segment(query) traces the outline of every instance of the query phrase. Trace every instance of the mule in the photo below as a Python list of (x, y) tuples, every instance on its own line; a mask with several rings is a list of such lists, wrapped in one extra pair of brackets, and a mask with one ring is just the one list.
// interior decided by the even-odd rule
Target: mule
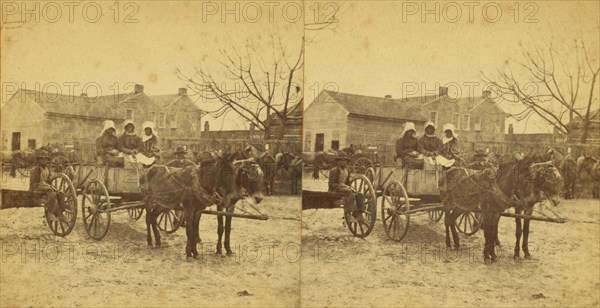
[[(560, 202), (559, 195), (560, 190), (561, 174), (551, 161), (547, 161), (547, 158), (542, 155), (526, 155), (522, 159), (512, 158), (506, 159), (500, 162), (498, 173), (497, 182), (501, 191), (507, 196), (517, 201), (515, 208), (515, 214), (519, 215), (523, 213), (527, 216), (532, 216), (534, 205), (542, 201), (542, 193), (548, 198), (553, 205), (557, 207)], [(513, 258), (517, 261), (520, 257), (520, 251), (521, 247), (526, 259), (530, 259), (531, 255), (528, 248), (530, 218), (515, 218), (516, 227), (515, 234), (516, 239)], [(520, 247), (521, 236), (523, 237), (522, 246)]]
[[(151, 227), (154, 234), (156, 247), (161, 247), (160, 236), (156, 221), (159, 214), (166, 208), (175, 208), (178, 204), (182, 204), (186, 221), (186, 235), (187, 239), (185, 251), (187, 260), (198, 259), (197, 243), (200, 241), (199, 226), (202, 210), (216, 203), (218, 211), (232, 214), (235, 209), (235, 203), (243, 198), (254, 204), (259, 204), (263, 199), (261, 187), (264, 175), (257, 163), (252, 160), (237, 160), (241, 155), (236, 154), (232, 155), (225, 154), (214, 161), (214, 166), (217, 171), (213, 176), (206, 177), (202, 176), (203, 169), (197, 166), (190, 166), (182, 169), (163, 166), (151, 166), (140, 180), (141, 191), (146, 197), (146, 216), (148, 245), (152, 247)], [(222, 255), (223, 245), (228, 255), (233, 253), (230, 246), (231, 216), (227, 216), (223, 225), (223, 216), (218, 215), (218, 233), (217, 254)]]
[(503, 194), (500, 190), (496, 182), (496, 177), (497, 171), (496, 167), (492, 167), (476, 172), (468, 170), (464, 168), (457, 167), (449, 169), (446, 173), (446, 185), (447, 189), (440, 191), (440, 195), (445, 212), (446, 246), (449, 248), (451, 244), (450, 237), (451, 231), (456, 250), (460, 247), (458, 233), (456, 229), (456, 218), (465, 211), (476, 212), (481, 212), (483, 217), (483, 229), (485, 242), (483, 254), (486, 262), (496, 260), (495, 247), (497, 239), (497, 229), (500, 213), (512, 206), (516, 206), (515, 202)]

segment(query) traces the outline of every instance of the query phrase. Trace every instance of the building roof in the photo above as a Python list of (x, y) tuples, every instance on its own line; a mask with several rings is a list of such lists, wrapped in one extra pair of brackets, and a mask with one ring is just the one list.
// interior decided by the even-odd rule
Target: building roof
[(117, 112), (116, 107), (117, 103), (126, 99), (131, 95), (131, 93), (125, 94), (91, 97), (56, 94), (48, 93), (32, 90), (20, 90), (15, 93), (11, 99), (34, 102), (39, 105), (42, 110), (46, 113), (60, 114), (64, 115), (81, 116), (100, 118), (123, 119), (124, 117)]
[(183, 110), (187, 112), (191, 112), (200, 111), (200, 109), (187, 95), (173, 94), (169, 94), (165, 95), (155, 95), (149, 96), (153, 102), (162, 108), (168, 108), (177, 102), (187, 101), (189, 106), (190, 106), (189, 110)]
[[(368, 96), (323, 90), (321, 95), (317, 96), (316, 102), (336, 102), (352, 115), (372, 117), (387, 119), (398, 120), (425, 121), (427, 120), (421, 113), (416, 103), (412, 98), (407, 100)], [(422, 99), (419, 96), (419, 101)]]

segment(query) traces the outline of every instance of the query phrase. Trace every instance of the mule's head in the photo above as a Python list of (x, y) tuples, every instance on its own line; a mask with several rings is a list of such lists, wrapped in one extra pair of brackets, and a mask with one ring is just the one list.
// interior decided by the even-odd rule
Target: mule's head
[(234, 161), (233, 164), (237, 171), (236, 182), (236, 187), (238, 187), (238, 193), (247, 201), (252, 204), (259, 204), (263, 199), (263, 194), (262, 190), (264, 179), (264, 174), (258, 163), (251, 159), (239, 161)]
[(558, 206), (560, 202), (560, 198), (559, 195), (561, 186), (562, 177), (558, 169), (550, 160), (546, 162), (538, 163), (534, 163), (529, 166), (529, 170), (536, 189), (543, 192), (550, 200), (554, 206)]

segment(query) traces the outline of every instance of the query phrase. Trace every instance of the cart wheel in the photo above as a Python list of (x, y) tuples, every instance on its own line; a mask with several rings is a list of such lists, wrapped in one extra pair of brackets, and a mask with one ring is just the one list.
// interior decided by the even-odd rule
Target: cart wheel
[(396, 180), (392, 180), (385, 188), (383, 192), (381, 205), (383, 226), (388, 238), (400, 242), (405, 236), (409, 227), (410, 215), (411, 214), (405, 213), (410, 210), (410, 206), (407, 193), (402, 184)]
[(107, 234), (111, 219), (111, 213), (106, 211), (111, 207), (109, 194), (104, 184), (96, 179), (92, 179), (86, 186), (83, 192), (82, 209), (82, 214), (84, 226), (87, 234), (92, 238), (96, 240), (100, 240)]
[(482, 213), (476, 213), (465, 211), (458, 217), (456, 225), (458, 231), (468, 236), (475, 234), (481, 228), (482, 218)]
[(81, 162), (78, 156), (77, 155), (72, 153), (69, 157), (69, 164), (73, 169), (74, 174), (78, 174), (77, 173), (81, 164)]
[(184, 216), (183, 210), (179, 209), (165, 209), (159, 215), (157, 219), (158, 228), (168, 234), (173, 233), (178, 230), (182, 223)]
[(325, 178), (329, 178), (329, 166), (326, 162), (322, 162), (319, 168), (319, 174)]
[(61, 155), (53, 157), (50, 164), (50, 170), (56, 173), (64, 173), (67, 167), (71, 165), (68, 158), (64, 156)]
[(375, 172), (374, 168), (370, 167), (366, 170), (365, 175), (369, 180), (372, 183), (374, 183), (375, 177)]
[(77, 198), (76, 191), (70, 179), (65, 174), (60, 174), (53, 177), (50, 181), (52, 187), (58, 192), (62, 192), (64, 195), (65, 209), (63, 213), (65, 221), (56, 221), (50, 219), (48, 211), (46, 209), (45, 212), (46, 222), (54, 234), (63, 237), (71, 233), (75, 225), (77, 217)]
[(17, 172), (23, 176), (24, 177), (29, 177), (31, 173), (31, 169), (26, 163), (18, 162), (17, 168)]
[(136, 208), (131, 208), (127, 209), (128, 214), (129, 218), (136, 221), (140, 219), (144, 210), (144, 208), (142, 207), (134, 207)]
[(376, 222), (376, 195), (373, 187), (370, 181), (363, 175), (355, 175), (350, 184), (354, 191), (361, 194), (364, 198), (363, 201), (365, 210), (363, 214), (364, 222), (350, 222), (351, 213), (345, 213), (344, 217), (345, 217), (346, 224), (353, 235), (360, 238), (364, 238), (370, 234)]
[(361, 158), (356, 159), (352, 165), (352, 172), (356, 174), (366, 174), (367, 170), (370, 168), (374, 168), (374, 166), (373, 162), (369, 159), (365, 157), (361, 157)]
[(428, 214), (430, 219), (435, 222), (439, 222), (443, 216), (444, 213), (443, 210), (431, 210), (427, 212), (429, 213)]

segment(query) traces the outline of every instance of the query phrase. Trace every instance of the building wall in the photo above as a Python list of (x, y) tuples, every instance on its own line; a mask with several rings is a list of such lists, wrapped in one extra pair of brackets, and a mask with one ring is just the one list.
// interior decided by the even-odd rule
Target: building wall
[(32, 139), (36, 140), (36, 147), (38, 147), (43, 143), (44, 127), (41, 125), (44, 120), (44, 114), (40, 107), (35, 103), (28, 100), (22, 101), (20, 96), (15, 95), (12, 99), (7, 102), (1, 111), (2, 150), (11, 150), (13, 132), (20, 132), (21, 136), (20, 150), (26, 149), (28, 145), (28, 140)]
[[(591, 120), (587, 138), (586, 143), (600, 144), (600, 119), (596, 118)], [(569, 140), (572, 142), (579, 142), (583, 133), (583, 124), (579, 122), (574, 122), (570, 127)]]
[[(283, 139), (288, 140), (292, 140), (300, 142), (302, 139), (302, 122), (297, 120), (288, 120), (289, 122), (285, 124), (285, 129)], [(273, 123), (269, 129), (269, 134), (268, 139), (280, 139), (281, 128), (282, 126), (278, 123)]]
[[(505, 121), (505, 117), (501, 110), (492, 102), (484, 102), (478, 105), (478, 107), (472, 110), (466, 110), (456, 103), (441, 100), (422, 107), (422, 112), (429, 120), (433, 120), (430, 115), (430, 111), (437, 111), (436, 132), (437, 135), (441, 137), (442, 133), (442, 128), (445, 123), (454, 123), (454, 115), (458, 114), (460, 119), (457, 128), (456, 132), (461, 140), (465, 142), (488, 141), (504, 141)], [(469, 124), (466, 130), (462, 123), (465, 115), (469, 115)], [(480, 127), (476, 128), (476, 118), (479, 118)]]
[[(348, 133), (345, 142), (341, 147), (341, 148), (350, 146), (352, 144), (366, 146), (372, 145), (395, 144), (395, 141), (400, 138), (403, 130), (405, 121), (384, 121), (380, 119), (373, 119), (354, 116), (350, 115), (348, 118)], [(417, 131), (422, 131), (423, 123), (415, 123)]]
[(349, 113), (337, 103), (332, 103), (314, 102), (308, 107), (304, 113), (304, 134), (303, 151), (308, 152), (314, 152), (315, 148), (315, 140), (317, 134), (324, 134), (324, 150), (330, 149), (332, 140), (339, 140), (340, 144), (340, 149), (344, 147), (343, 145), (347, 139), (348, 121), (347, 117)]
[(163, 108), (162, 112), (165, 112), (166, 116), (166, 127), (159, 130), (164, 139), (178, 140), (179, 139), (201, 139), (201, 134), (202, 124), (200, 113), (190, 100), (186, 96), (167, 108)]

